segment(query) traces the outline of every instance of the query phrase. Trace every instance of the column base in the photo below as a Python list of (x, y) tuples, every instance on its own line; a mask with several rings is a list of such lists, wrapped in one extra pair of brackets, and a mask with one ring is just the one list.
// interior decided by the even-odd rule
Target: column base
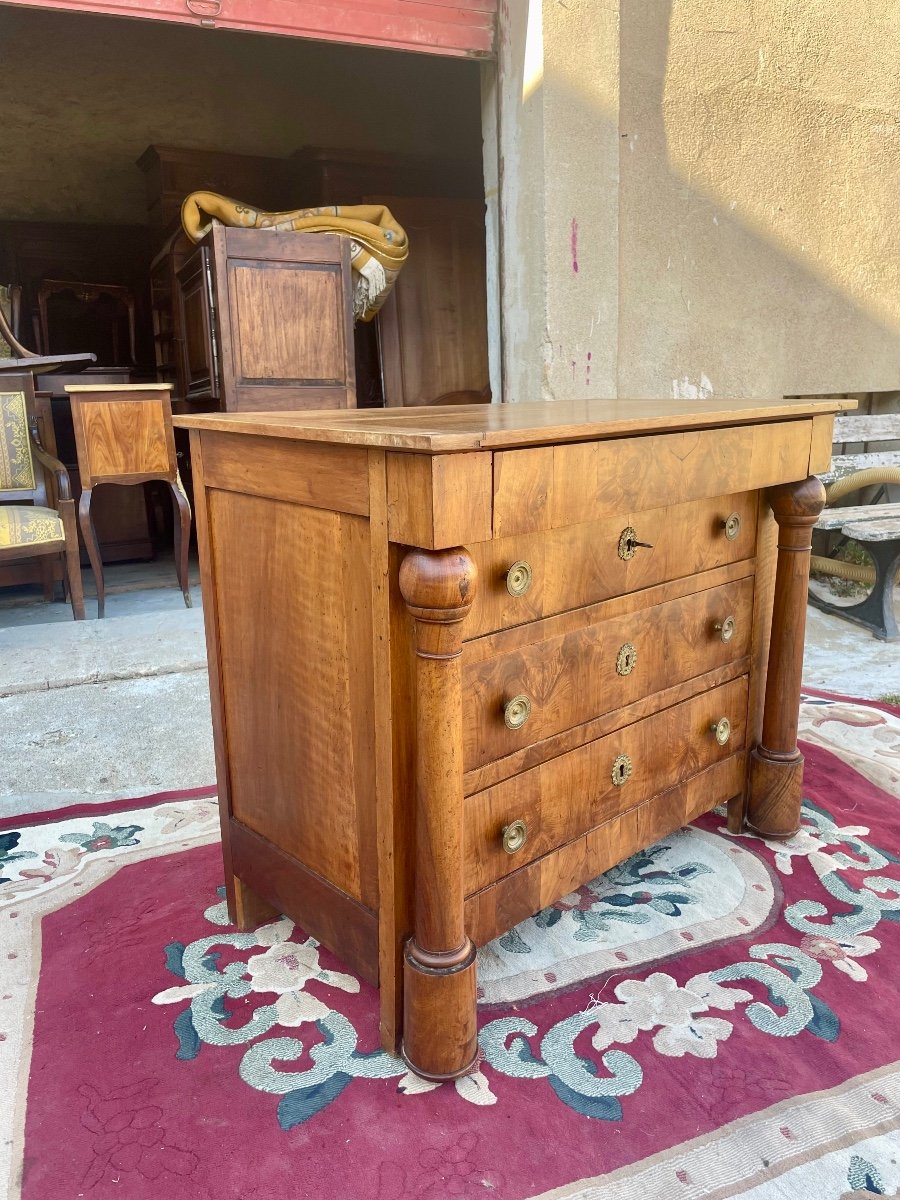
[(751, 751), (747, 823), (750, 829), (761, 836), (773, 839), (786, 839), (797, 833), (800, 827), (804, 757), (798, 750), (793, 757), (782, 759), (769, 758), (762, 746)]
[(405, 1062), (416, 1075), (433, 1082), (449, 1081), (472, 1072), (478, 1063), (476, 984), (476, 952), (471, 940), (461, 956), (452, 955), (457, 961), (446, 967), (426, 965), (417, 960), (414, 942), (407, 942), (404, 958), (404, 1023), (401, 1053)]

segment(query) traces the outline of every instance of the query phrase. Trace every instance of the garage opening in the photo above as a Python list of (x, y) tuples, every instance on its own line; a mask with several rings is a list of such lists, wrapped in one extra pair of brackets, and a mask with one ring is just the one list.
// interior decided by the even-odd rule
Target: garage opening
[[(355, 400), (360, 407), (433, 403), (442, 397), (489, 400), (480, 63), (471, 60), (89, 14), (2, 6), (0, 12), (5, 123), (0, 145), (0, 296), (18, 340), (42, 355), (90, 352), (97, 356), (79, 382), (171, 382), (174, 411), (217, 408), (216, 380), (180, 305), (193, 246), (180, 229), (180, 204), (187, 193), (204, 188), (270, 211), (330, 205), (385, 203), (410, 236), (410, 257), (377, 321), (354, 326)], [(166, 501), (156, 502), (152, 488), (108, 487), (98, 490), (93, 511), (104, 563), (148, 559), (164, 547), (172, 526)], [(57, 453), (71, 472), (77, 502), (80, 481), (65, 386), (75, 380), (61, 372), (36, 376)], [(26, 563), (0, 568), (0, 586), (37, 580), (37, 566)], [(284, 313), (288, 337), (315, 314)], [(181, 469), (190, 490), (190, 468), (185, 446), (179, 444)]]

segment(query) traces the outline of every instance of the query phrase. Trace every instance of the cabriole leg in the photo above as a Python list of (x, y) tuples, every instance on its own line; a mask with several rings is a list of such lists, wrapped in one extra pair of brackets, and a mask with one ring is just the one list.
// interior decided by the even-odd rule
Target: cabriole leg
[(453, 1079), (472, 1070), (478, 1058), (475, 949), (464, 927), (463, 828), (463, 779), (461, 679), (462, 624), (475, 598), (476, 566), (464, 549), (459, 548), (433, 552), (413, 550), (405, 557), (400, 570), (400, 589), (415, 625), (416, 761), (416, 806), (414, 934), (407, 943), (404, 959), (404, 1027), (402, 1053), (408, 1065), (420, 1076), (433, 1080)]
[(803, 482), (773, 488), (766, 494), (778, 526), (778, 548), (762, 739), (751, 755), (748, 811), (748, 822), (752, 829), (768, 838), (788, 838), (799, 829), (804, 758), (797, 746), (797, 739), (812, 531), (825, 502), (825, 490), (819, 479), (812, 475)]
[(81, 493), (78, 510), (79, 522), (94, 576), (97, 594), (98, 612), (98, 618), (103, 618), (105, 607), (105, 590), (102, 560), (95, 529), (90, 511), (92, 496), (92, 488), (84, 488)]

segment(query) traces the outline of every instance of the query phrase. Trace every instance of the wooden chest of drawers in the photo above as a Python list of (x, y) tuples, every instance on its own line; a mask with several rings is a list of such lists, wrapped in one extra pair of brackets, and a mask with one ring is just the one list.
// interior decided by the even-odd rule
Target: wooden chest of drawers
[(730, 825), (787, 837), (798, 825), (802, 768), (796, 737), (811, 528), (824, 500), (814, 473), (828, 466), (833, 414), (851, 401), (587, 402), (373, 412), (310, 412), (180, 418), (191, 429), (228, 897), (233, 918), (245, 929), (283, 910), (381, 990), (382, 1041), (427, 1078), (449, 1078), (471, 1069), (476, 1059), (475, 948), (697, 815), (727, 802)]

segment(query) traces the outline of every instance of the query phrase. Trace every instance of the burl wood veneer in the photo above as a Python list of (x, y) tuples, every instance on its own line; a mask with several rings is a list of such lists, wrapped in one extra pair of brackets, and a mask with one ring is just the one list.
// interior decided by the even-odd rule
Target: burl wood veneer
[(811, 528), (824, 499), (813, 473), (827, 468), (833, 415), (853, 401), (704, 401), (524, 404), (357, 412), (305, 412), (183, 418), (175, 422), (191, 429), (228, 899), (233, 918), (244, 929), (284, 911), (381, 990), (381, 1038), (425, 1078), (448, 1079), (470, 1070), (477, 1060), (476, 947), (694, 817), (727, 801), (730, 825), (784, 838), (798, 827), (803, 763), (796, 739)]

